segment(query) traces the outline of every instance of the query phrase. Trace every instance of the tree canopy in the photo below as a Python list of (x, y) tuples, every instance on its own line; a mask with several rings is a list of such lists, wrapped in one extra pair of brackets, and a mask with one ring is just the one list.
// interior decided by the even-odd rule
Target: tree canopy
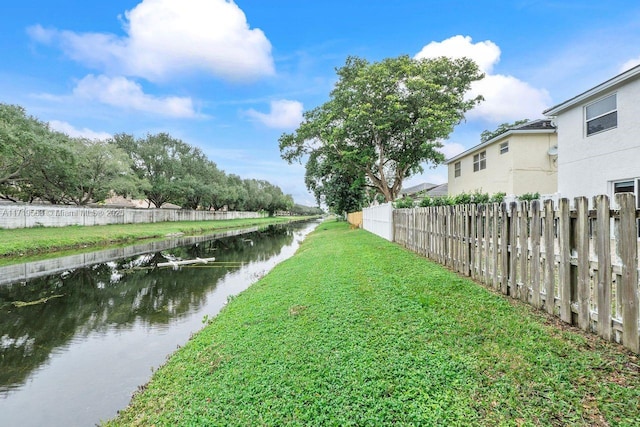
[(496, 129), (492, 131), (488, 130), (484, 130), (481, 134), (481, 143), (488, 141), (506, 132), (510, 129), (526, 123), (530, 120), (526, 119), (521, 119), (523, 120), (518, 120), (513, 123), (503, 123), (499, 125)]
[(445, 160), (438, 148), (463, 118), (465, 113), (483, 99), (479, 96), (469, 99), (464, 97), (472, 82), (483, 77), (475, 63), (467, 58), (457, 59), (440, 58), (415, 60), (405, 55), (373, 63), (357, 57), (349, 57), (343, 67), (337, 69), (338, 81), (330, 94), (330, 100), (318, 107), (304, 113), (304, 121), (295, 132), (284, 134), (278, 139), (282, 157), (291, 163), (308, 157), (306, 180), (307, 187), (314, 192), (319, 201), (323, 199), (332, 210), (351, 205), (343, 197), (361, 204), (365, 201), (368, 188), (383, 196), (386, 201), (393, 201), (401, 189), (404, 178), (423, 171), (422, 164), (426, 162), (434, 166)]
[(69, 204), (84, 205), (103, 201), (112, 194), (146, 198), (157, 208), (171, 202), (186, 209), (220, 209), (226, 207), (236, 210), (265, 211), (272, 215), (279, 211), (288, 211), (294, 206), (293, 197), (284, 194), (280, 188), (264, 180), (244, 179), (236, 175), (227, 175), (199, 149), (165, 133), (149, 134), (139, 139), (122, 132), (105, 141), (76, 138), (51, 130), (48, 124), (28, 115), (22, 107), (0, 103), (0, 199), (15, 201), (44, 201), (54, 204)]

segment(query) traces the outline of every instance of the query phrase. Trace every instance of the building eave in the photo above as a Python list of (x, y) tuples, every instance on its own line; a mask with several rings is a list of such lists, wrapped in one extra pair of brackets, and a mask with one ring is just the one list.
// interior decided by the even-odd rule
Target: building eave
[(548, 109), (542, 112), (545, 116), (550, 117), (556, 116), (560, 113), (570, 108), (602, 93), (617, 87), (631, 79), (637, 78), (640, 74), (640, 64), (582, 93), (570, 99)]
[(546, 129), (531, 129), (525, 130), (513, 129), (499, 135), (489, 140), (475, 146), (449, 159), (448, 159), (443, 163), (447, 165), (471, 154), (495, 143), (514, 135), (527, 134), (537, 134), (556, 133), (556, 127), (551, 127)]

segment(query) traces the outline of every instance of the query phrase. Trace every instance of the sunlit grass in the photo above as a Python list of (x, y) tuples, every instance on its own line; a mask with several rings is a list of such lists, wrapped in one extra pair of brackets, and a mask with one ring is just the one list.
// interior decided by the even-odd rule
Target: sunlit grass
[(340, 426), (357, 425), (476, 426), (519, 425), (537, 426), (640, 425), (640, 378), (637, 357), (614, 345), (572, 329), (557, 327), (556, 321), (529, 307), (500, 296), (419, 256), (361, 230), (349, 230), (345, 223), (323, 223), (303, 243), (297, 253), (233, 300), (207, 327), (173, 355), (123, 413), (108, 425), (177, 425), (238, 426), (271, 425)]

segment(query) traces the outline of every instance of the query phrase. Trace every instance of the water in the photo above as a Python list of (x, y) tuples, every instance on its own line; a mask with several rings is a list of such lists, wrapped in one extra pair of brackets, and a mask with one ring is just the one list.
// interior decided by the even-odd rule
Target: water
[[(59, 273), (45, 276), (41, 266), (25, 266), (11, 269), (34, 279), (0, 286), (0, 426), (91, 426), (113, 417), (128, 404), (133, 392), (149, 380), (154, 370), (195, 332), (202, 328), (204, 319), (216, 315), (230, 296), (238, 294), (280, 262), (293, 254), (302, 240), (318, 223), (314, 222), (265, 229), (233, 237), (200, 238), (187, 243), (182, 239), (173, 242), (173, 249), (168, 242), (152, 243), (150, 252), (141, 247), (125, 249), (138, 255), (117, 259), (106, 251), (63, 261), (47, 261)], [(216, 257), (216, 262), (182, 267), (178, 269), (155, 267), (159, 261)], [(87, 260), (107, 257), (108, 261), (87, 266)], [(76, 262), (83, 267), (63, 269), (60, 265)], [(158, 245), (167, 247), (158, 251)]]

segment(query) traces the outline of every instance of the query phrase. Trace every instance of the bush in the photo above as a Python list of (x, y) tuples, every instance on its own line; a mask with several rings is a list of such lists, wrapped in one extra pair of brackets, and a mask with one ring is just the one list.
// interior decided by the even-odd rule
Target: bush
[(506, 195), (506, 193), (502, 192), (498, 192), (500, 193), (495, 193), (494, 195), (490, 197), (489, 202), (490, 203), (501, 203), (503, 202)]
[(444, 196), (432, 197), (428, 196), (421, 200), (419, 204), (420, 207), (441, 206), (451, 205), (455, 205), (453, 198), (448, 196)]
[(502, 203), (507, 193), (500, 192), (490, 196), (488, 193), (482, 193), (478, 191), (470, 194), (464, 193), (454, 196), (446, 196), (430, 197), (428, 196), (421, 200), (418, 205), (420, 207), (443, 206), (449, 205), (470, 204)]
[(397, 209), (409, 208), (413, 208), (415, 205), (414, 200), (408, 197), (404, 197), (404, 198), (398, 200), (394, 202), (394, 207)]
[(526, 201), (539, 200), (540, 198), (540, 194), (537, 192), (533, 193), (526, 193), (519, 196), (518, 195), (518, 200), (522, 201)]

